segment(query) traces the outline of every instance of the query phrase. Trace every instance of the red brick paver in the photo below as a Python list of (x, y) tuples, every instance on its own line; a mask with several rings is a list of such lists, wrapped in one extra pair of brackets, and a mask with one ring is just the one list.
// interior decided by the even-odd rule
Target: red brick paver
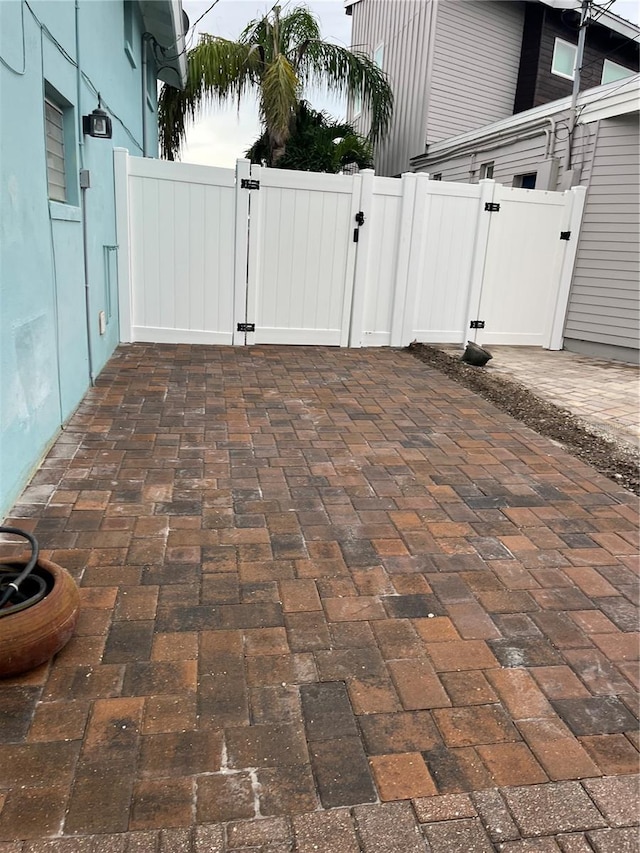
[(53, 662), (0, 684), (0, 845), (2, 853), (129, 851), (387, 853), (501, 850), (621, 850), (632, 843), (638, 805), (637, 632), (635, 557), (637, 510), (633, 496), (405, 352), (274, 347), (235, 348), (135, 345), (117, 351), (6, 521), (36, 532), (44, 555), (68, 567), (79, 584), (83, 608), (75, 637)]

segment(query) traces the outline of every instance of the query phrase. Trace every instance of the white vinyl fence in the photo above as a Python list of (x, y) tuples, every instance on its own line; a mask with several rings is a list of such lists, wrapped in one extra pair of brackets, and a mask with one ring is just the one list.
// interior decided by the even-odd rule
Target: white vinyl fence
[(426, 174), (404, 174), (401, 179), (378, 177), (369, 169), (357, 175), (331, 175), (262, 168), (240, 159), (232, 170), (130, 157), (123, 148), (115, 151), (121, 341), (228, 344), (278, 343), (352, 346), (405, 346), (412, 341), (462, 344), (466, 341), (560, 347), (585, 195), (584, 187), (558, 193), (508, 188), (487, 179), (476, 185), (431, 181)]

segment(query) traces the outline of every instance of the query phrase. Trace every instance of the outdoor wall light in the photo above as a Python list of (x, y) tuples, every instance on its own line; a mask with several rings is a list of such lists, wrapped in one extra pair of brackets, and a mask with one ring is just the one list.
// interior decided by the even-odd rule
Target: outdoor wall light
[(92, 111), (89, 115), (83, 117), (83, 133), (92, 137), (99, 138), (108, 139), (112, 138), (112, 123), (110, 118), (106, 112), (101, 108), (101, 102), (99, 97), (99, 103), (97, 108)]

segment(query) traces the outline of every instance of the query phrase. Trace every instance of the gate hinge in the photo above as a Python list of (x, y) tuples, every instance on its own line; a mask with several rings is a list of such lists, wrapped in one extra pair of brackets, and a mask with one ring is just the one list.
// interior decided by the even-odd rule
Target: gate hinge
[(260, 181), (253, 179), (248, 179), (244, 178), (246, 179), (241, 179), (241, 188), (245, 189), (254, 190), (260, 190)]
[(471, 320), (470, 323), (470, 328), (473, 329), (484, 329), (485, 327), (485, 321), (483, 320)]
[(237, 332), (255, 332), (255, 323), (237, 323)]
[(498, 212), (500, 209), (500, 205), (499, 203), (491, 202), (486, 202), (485, 205), (485, 211), (490, 212)]
[(562, 240), (569, 241), (571, 236), (571, 231), (561, 231), (560, 234), (560, 239)]

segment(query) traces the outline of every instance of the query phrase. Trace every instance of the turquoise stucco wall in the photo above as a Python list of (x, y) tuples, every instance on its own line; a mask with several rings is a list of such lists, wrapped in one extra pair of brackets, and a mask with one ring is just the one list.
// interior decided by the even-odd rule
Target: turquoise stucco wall
[[(31, 12), (22, 0), (0, 0), (0, 155), (0, 518), (5, 516), (62, 425), (70, 417), (90, 385), (84, 275), (81, 196), (78, 177), (80, 167), (90, 171), (91, 188), (86, 191), (86, 222), (88, 253), (91, 349), (94, 376), (98, 374), (118, 344), (116, 254), (106, 247), (115, 246), (113, 147), (126, 147), (132, 155), (142, 155), (142, 109), (147, 111), (147, 154), (157, 155), (155, 73), (151, 62), (151, 97), (142, 97), (142, 21), (135, 3), (131, 7), (130, 51), (125, 50), (124, 2), (115, 0), (30, 0)], [(65, 107), (65, 143), (67, 159), (68, 200), (65, 204), (48, 201), (44, 125), (44, 92)], [(96, 89), (115, 117), (111, 141), (83, 137), (78, 123), (97, 106)], [(100, 334), (98, 320), (100, 310), (109, 315), (105, 334)]]

